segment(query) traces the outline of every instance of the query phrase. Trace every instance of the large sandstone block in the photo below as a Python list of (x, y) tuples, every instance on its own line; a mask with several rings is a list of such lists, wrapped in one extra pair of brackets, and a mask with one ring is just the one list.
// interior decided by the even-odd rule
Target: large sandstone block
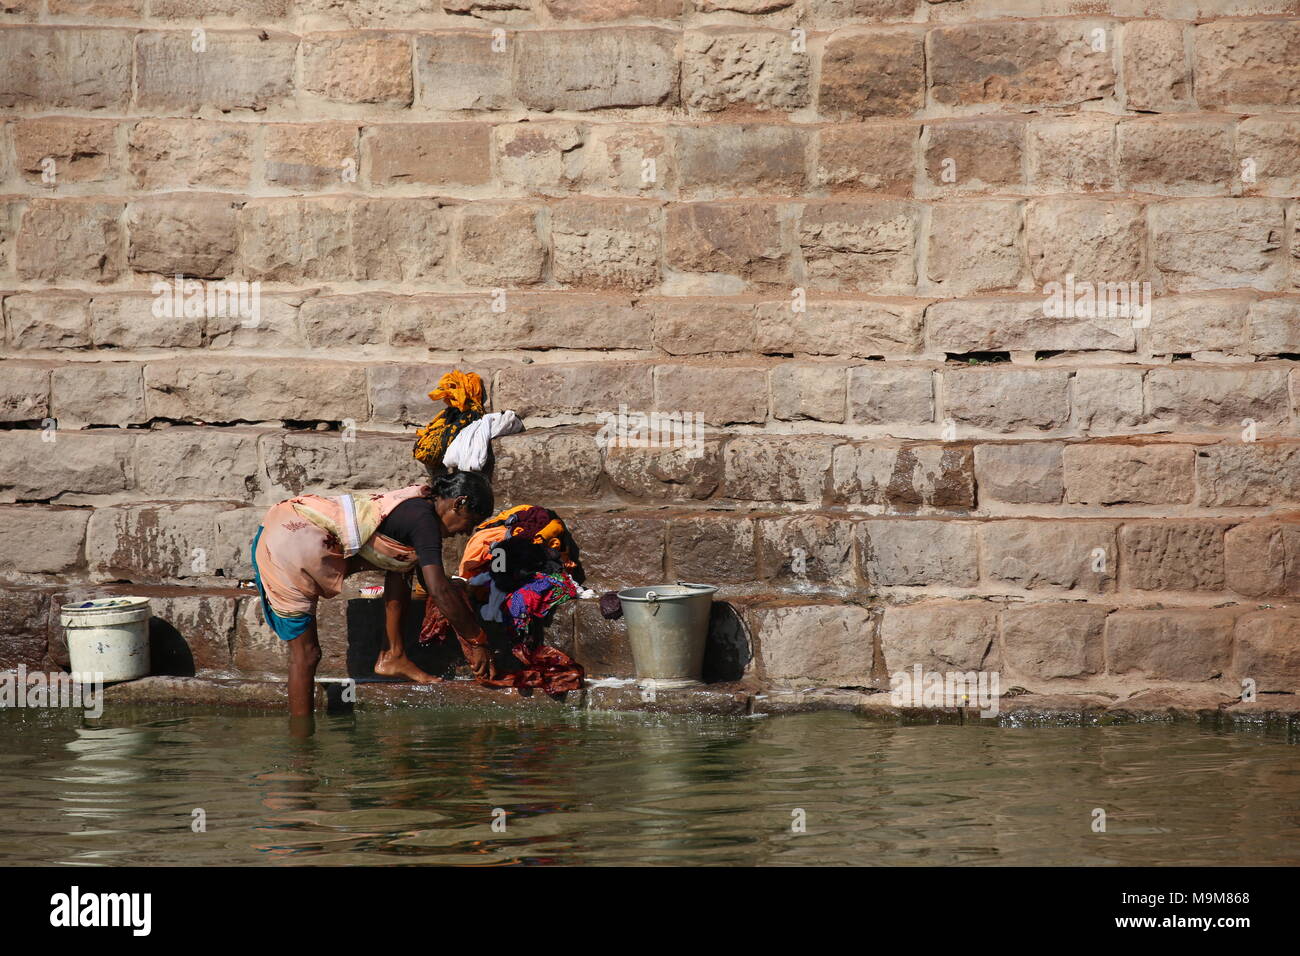
[(1093, 434), (1109, 434), (1145, 423), (1144, 372), (1139, 369), (1117, 368), (1082, 368), (1075, 373), (1073, 385), (1073, 404), (1076, 423), (1082, 429)]
[(41, 421), (49, 415), (50, 382), (50, 369), (46, 367), (18, 365), (11, 361), (0, 362), (0, 422)]
[(1156, 354), (1191, 353), (1204, 350), (1211, 351), (1240, 352), (1246, 340), (1246, 317), (1253, 303), (1241, 293), (1229, 294), (1161, 297), (1153, 301), (1150, 328), (1144, 333), (1149, 349)]
[(1122, 587), (1143, 590), (1188, 590), (1221, 591), (1225, 585), (1225, 526), (1215, 523), (1171, 520), (1166, 518), (1152, 521), (1128, 522), (1121, 527), (1119, 537)]
[(1109, 608), (1077, 603), (1053, 603), (1048, 604), (1008, 605), (1002, 614), (1002, 646), (1003, 660), (1010, 677), (1043, 680), (1079, 678), (1099, 673), (1104, 669), (1104, 628)]
[(294, 421), (365, 421), (368, 417), (365, 367), (323, 364), (244, 362), (226, 364), (150, 363), (145, 368), (146, 399), (151, 417), (217, 422), (289, 420)]
[(1082, 114), (1076, 116), (1044, 118), (1031, 122), (1027, 129), (1026, 146), (1029, 183), (1036, 189), (1051, 193), (1093, 192), (1113, 189), (1118, 179), (1113, 145), (1115, 118), (1106, 115)]
[(1227, 195), (1231, 190), (1234, 176), (1233, 131), (1234, 123), (1219, 119), (1180, 119), (1137, 120), (1119, 123), (1117, 140), (1119, 166), (1124, 183), (1133, 191), (1172, 195)]
[(1300, 21), (1292, 20), (1228, 20), (1199, 24), (1193, 29), (1195, 93), (1201, 108), (1244, 105), (1283, 106), (1294, 107), (1300, 100)]
[(413, 93), (410, 40), (407, 35), (370, 32), (320, 34), (308, 36), (302, 42), (302, 87), (309, 93), (337, 102), (384, 105), (401, 108), (411, 104)]
[(999, 605), (981, 600), (932, 601), (902, 606), (886, 607), (880, 626), (880, 639), (885, 668), (891, 674), (910, 670), (919, 663), (923, 671), (959, 671), (997, 670), (1000, 666), (997, 646)]
[(917, 161), (916, 152), (920, 128), (907, 122), (871, 124), (849, 123), (821, 128), (816, 135), (816, 156), (812, 173), (815, 186), (834, 192), (879, 192), (906, 196), (912, 193)]
[(809, 104), (811, 63), (807, 52), (796, 51), (788, 33), (780, 31), (739, 31), (731, 30), (688, 31), (683, 39), (684, 50), (681, 72), (681, 95), (684, 105), (694, 111), (713, 112), (727, 110), (743, 111), (796, 110)]
[(6, 67), (0, 74), (0, 109), (28, 109), (71, 108), (82, 110), (125, 108), (131, 96), (132, 68), (132, 31), (117, 29), (92, 29), (73, 27), (21, 27), (6, 25), (0, 32), (0, 60)]
[(1192, 446), (1171, 444), (1149, 444), (1145, 445), (1091, 442), (1067, 445), (1062, 454), (1067, 503), (1076, 504), (1185, 504), (1192, 502), (1196, 491), (1193, 468), (1195, 451)]
[(257, 437), (255, 433), (225, 429), (172, 427), (142, 433), (136, 441), (135, 478), (137, 491), (151, 498), (175, 498), (193, 500), (216, 498), (250, 501), (258, 491), (258, 464)]
[(50, 649), (46, 622), (50, 611), (50, 599), (46, 592), (25, 588), (7, 587), (0, 590), (0, 668), (8, 670), (23, 664), (32, 670), (45, 666)]
[(933, 206), (927, 232), (927, 291), (944, 296), (956, 296), (1017, 289), (1026, 275), (1026, 261), (1022, 238), (1022, 204), (1017, 202), (991, 201), (961, 202), (953, 201)]
[(451, 211), (437, 199), (408, 199), (371, 199), (358, 201), (350, 207), (349, 227), (352, 256), (352, 277), (361, 280), (382, 280), (402, 282), (439, 277), (449, 254)]
[(1244, 615), (1238, 620), (1230, 669), (1232, 676), (1239, 681), (1249, 679), (1255, 681), (1255, 691), (1266, 693), (1274, 692), (1295, 693), (1300, 687), (1300, 617), (1292, 611), (1258, 611)]
[(52, 501), (64, 496), (117, 494), (131, 487), (133, 436), (121, 432), (100, 430), (53, 432), (48, 433), (32, 430), (0, 430), (0, 501)]
[(1277, 290), (1283, 288), (1285, 273), (1283, 206), (1279, 201), (1267, 199), (1193, 199), (1159, 203), (1149, 208), (1153, 266), (1161, 272), (1168, 290), (1181, 292), (1214, 289), (1247, 287), (1262, 290)]
[(988, 521), (980, 526), (980, 542), (985, 576), (991, 581), (1023, 589), (1056, 588), (1097, 592), (1114, 591), (1117, 571), (1115, 526), (1112, 522), (1040, 519)]
[(768, 419), (767, 371), (763, 368), (738, 368), (713, 366), (661, 365), (655, 369), (655, 408), (660, 411), (702, 416), (709, 425), (724, 425), (734, 423), (762, 423)]
[(1253, 597), (1288, 596), (1300, 594), (1300, 526), (1292, 520), (1277, 521), (1266, 519), (1258, 519), (1241, 524), (1226, 531), (1223, 541), (1226, 586), (1234, 591)]
[[(264, 175), (267, 183), (297, 190), (332, 190), (346, 187), (349, 175), (356, 172), (361, 163), (357, 127), (351, 124), (337, 123), (293, 123), (289, 124), (270, 124), (265, 127), (264, 158)], [(372, 181), (378, 181), (372, 171)]]
[(411, 343), (393, 341), (397, 334), (395, 313), (401, 314), (408, 298), (379, 294), (365, 294), (350, 296), (322, 296), (306, 299), (298, 309), (299, 321), (306, 344), (315, 349), (348, 348), (394, 344), (415, 344), (423, 341), (423, 335), (416, 336)]
[(998, 191), (1019, 191), (1024, 181), (1023, 147), (1026, 125), (1021, 121), (981, 118), (969, 121), (953, 121), (926, 125), (923, 147), (923, 166), (928, 190), (934, 194)]
[(417, 38), (416, 61), (421, 105), (440, 110), (501, 110), (516, 105), (512, 91), (515, 43), (495, 44), (492, 34), (457, 30), (450, 32), (421, 33)]
[(197, 113), (204, 107), (227, 111), (239, 109), (261, 110), (284, 103), (292, 94), (295, 61), (299, 38), (281, 33), (206, 31), (202, 53), (195, 50), (190, 30), (140, 32), (135, 38), (135, 104), (148, 111)]
[(641, 290), (659, 283), (662, 246), (659, 222), (660, 212), (655, 206), (639, 203), (599, 202), (579, 200), (552, 207), (550, 217), (554, 279), (567, 285)]
[(536, 364), (503, 368), (497, 375), (493, 401), (498, 409), (513, 409), (520, 417), (570, 415), (604, 412), (614, 416), (623, 404), (633, 411), (648, 411), (653, 404), (652, 366), (626, 363), (591, 363), (570, 365)]
[(14, 149), (19, 169), (25, 181), (35, 184), (44, 183), (52, 175), (54, 184), (105, 182), (116, 178), (120, 174), (121, 160), (116, 138), (117, 124), (110, 120), (88, 120), (72, 117), (46, 117), (16, 122), (12, 128)]
[(547, 255), (547, 243), (538, 226), (538, 209), (528, 205), (477, 203), (462, 209), (457, 231), (457, 267), (460, 278), (466, 285), (494, 288), (532, 285), (542, 281)]
[[(474, 341), (482, 348), (517, 349), (650, 349), (652, 331), (641, 303), (621, 295), (583, 295), (571, 292), (511, 295), (504, 298), (480, 296), (472, 299), (474, 320), (465, 321), (466, 310), (454, 310), (444, 328), (427, 321), (429, 304), (440, 314), (443, 300), (436, 300), (424, 306), (421, 316), (428, 346), (434, 348), (448, 341)], [(505, 313), (492, 313), (493, 301), (505, 301)]]
[(124, 425), (142, 423), (148, 420), (144, 396), (142, 366), (136, 363), (114, 362), (78, 362), (53, 369), (51, 381), (51, 412), (63, 427), (93, 425)]
[(1262, 441), (1251, 443), (1228, 443), (1203, 448), (1196, 452), (1196, 479), (1198, 503), (1203, 507), (1222, 506), (1244, 506), (1259, 507), (1300, 500), (1300, 446), (1293, 442)]
[[(1068, 106), (1102, 99), (1113, 94), (1116, 77), (1113, 63), (1114, 27), (1103, 21), (1062, 20), (1058, 21), (1009, 21), (970, 24), (933, 29), (926, 38), (932, 98), (947, 107), (980, 103), (1047, 106)], [(1104, 50), (1094, 49), (1093, 30), (1105, 30)]]
[(413, 444), (409, 437), (393, 435), (278, 431), (267, 434), (260, 440), (261, 458), (265, 465), (265, 480), (261, 482), (272, 501), (303, 493), (331, 494), (340, 491), (387, 491), (425, 480), (425, 468), (412, 457)]
[[(153, 641), (170, 651), (168, 662), (184, 673), (192, 667), (195, 676), (227, 676), (232, 667), (231, 650), (240, 603), (238, 590), (213, 593), (171, 594), (150, 597), (150, 607), (153, 617), (149, 623)], [(156, 659), (151, 661), (155, 674), (165, 662)], [(255, 597), (244, 597), (246, 602), (255, 601)]]
[(895, 519), (863, 521), (858, 526), (864, 576), (871, 587), (974, 587), (979, 581), (978, 552), (975, 523), (943, 520)]
[(1030, 428), (1049, 429), (1061, 426), (1069, 420), (1069, 372), (1062, 369), (1041, 369), (968, 367), (945, 369), (943, 373), (944, 412), (959, 426), (1006, 432)]
[(886, 295), (909, 295), (914, 292), (917, 278), (914, 257), (918, 226), (917, 208), (907, 201), (883, 200), (863, 203), (824, 202), (806, 204), (798, 223), (797, 239), (803, 255), (806, 284), (811, 288), (822, 290), (854, 290)]
[(527, 432), (499, 438), (492, 443), (496, 464), (492, 479), (499, 506), (529, 502), (546, 502), (548, 507), (553, 507), (552, 502), (589, 504), (596, 493), (602, 472), (600, 451), (591, 435), (581, 431), (558, 432), (548, 430)]
[(663, 580), (667, 525), (663, 519), (655, 517), (634, 517), (615, 515), (583, 515), (564, 519), (580, 551), (580, 559), (588, 576), (588, 582), (595, 581), (613, 584), (638, 585), (656, 583)]
[[(435, 403), (428, 398), (428, 392), (435, 387), (440, 376), (453, 369), (450, 365), (445, 367), (424, 365), (382, 364), (370, 366), (367, 371), (370, 403), (373, 421), (388, 424), (409, 425), (413, 424), (426, 425), (445, 406), (441, 401)], [(484, 376), (485, 383), (490, 382), (490, 373)], [(475, 371), (482, 375), (482, 371), (476, 367)]]
[(813, 584), (841, 587), (855, 587), (858, 583), (854, 557), (854, 525), (851, 521), (817, 514), (760, 519), (756, 524), (759, 560), (759, 576), (764, 580), (795, 587)]
[(772, 418), (781, 421), (809, 420), (841, 423), (845, 421), (847, 368), (828, 364), (806, 365), (783, 364), (769, 372), (772, 409)]
[(602, 449), (605, 473), (616, 488), (637, 499), (706, 499), (716, 491), (722, 479), (722, 444), (717, 438), (703, 438), (699, 445), (683, 443), (673, 447), (641, 447), (607, 444)]
[(251, 279), (266, 281), (291, 281), (307, 279), (335, 279), (351, 275), (351, 246), (348, 225), (349, 200), (337, 197), (316, 200), (296, 199), (275, 199), (251, 200), (243, 209), (240, 216), (241, 254), (245, 271)]
[(1300, 351), (1300, 297), (1286, 297), (1260, 300), (1249, 304), (1245, 326), (1245, 332), (1241, 341), (1241, 350), (1258, 355), (1286, 355)]
[(428, 184), (436, 186), (485, 184), (491, 177), (490, 148), (490, 128), (487, 124), (469, 123), (403, 123), (368, 126), (362, 141), (364, 164), (374, 185), (381, 186)]
[(1123, 73), (1129, 109), (1149, 111), (1163, 111), (1193, 108), (1191, 71), (1185, 47), (1184, 24), (1162, 20), (1127, 22), (1123, 28)]
[(128, 134), (128, 154), (130, 173), (137, 187), (145, 189), (192, 188), (223, 189), (244, 189), (251, 178), (254, 127), (241, 123), (221, 123), (204, 120), (142, 119), (131, 127)]
[(1202, 681), (1212, 679), (1227, 673), (1231, 661), (1233, 628), (1239, 611), (1200, 608), (1157, 610), (1118, 610), (1107, 617), (1105, 633), (1108, 672), (1117, 675), (1131, 675), (1146, 679), (1182, 681)]
[(1043, 296), (1007, 298), (979, 298), (933, 302), (926, 310), (929, 346), (934, 351), (960, 354), (989, 351), (1051, 351), (1100, 350), (1133, 351), (1135, 340), (1132, 319), (1121, 316), (1068, 316), (1048, 315)]
[(0, 507), (0, 572), (7, 575), (64, 574), (83, 564), (83, 549), (90, 509), (76, 508), (56, 508), (39, 505)]
[(653, 345), (670, 355), (693, 355), (710, 353), (747, 351), (754, 347), (756, 332), (755, 306), (748, 302), (731, 302), (708, 297), (689, 297), (654, 301), (647, 304), (653, 318)]
[(667, 533), (667, 550), (670, 572), (674, 580), (705, 582), (714, 584), (752, 582), (758, 578), (754, 521), (728, 513), (704, 517), (684, 517), (671, 519)]
[(41, 292), (6, 296), (3, 304), (7, 339), (11, 348), (26, 350), (84, 348), (90, 344), (89, 322), (90, 298), (78, 293)]
[(585, 193), (594, 195), (605, 194), (628, 196), (649, 195), (676, 195), (680, 180), (677, 168), (674, 141), (670, 131), (644, 125), (614, 126), (602, 124), (589, 130), (576, 185)]
[(1242, 185), (1243, 193), (1278, 196), (1293, 196), (1300, 192), (1300, 118), (1257, 116), (1244, 119), (1238, 123), (1236, 133), (1236, 157), (1239, 167), (1239, 175), (1249, 172), (1254, 181), (1243, 176)]
[(1064, 490), (1062, 466), (1063, 442), (1035, 442), (1008, 444), (980, 444), (975, 447), (974, 456), (975, 475), (981, 498), (1017, 504), (1060, 504)]
[(233, 507), (227, 503), (198, 503), (155, 505), (125, 505), (97, 509), (91, 516), (87, 531), (86, 556), (91, 573), (102, 579), (117, 579), (141, 583), (214, 577), (220, 569), (216, 557), (221, 551), (216, 528), (216, 514)]
[(800, 501), (821, 503), (826, 476), (832, 460), (833, 441), (811, 436), (742, 436), (729, 439), (724, 452), (722, 495), (730, 499), (758, 501)]
[(1143, 207), (1135, 202), (1080, 198), (1052, 198), (1031, 201), (1026, 212), (1026, 243), (1033, 276), (1041, 286), (1049, 282), (1066, 283), (1068, 275), (1074, 275), (1076, 282), (1135, 282), (1148, 278), (1145, 253), (1146, 227)]
[(499, 176), (504, 184), (517, 187), (531, 193), (562, 195), (575, 187), (581, 173), (587, 146), (588, 129), (580, 124), (565, 122), (530, 122), (496, 125), (492, 129)]
[(1227, 368), (1182, 368), (1176, 366), (1152, 369), (1147, 372), (1148, 410), (1152, 418), (1186, 426), (1221, 426), (1240, 427), (1246, 418), (1262, 424), (1279, 424), (1290, 419), (1290, 403), (1286, 370), (1278, 368), (1231, 367)]
[(528, 107), (544, 111), (561, 110), (588, 110), (616, 107), (675, 106), (678, 99), (677, 33), (654, 28), (622, 28), (613, 30), (546, 31), (517, 33), (513, 88), (516, 97)]
[(871, 686), (877, 621), (869, 609), (843, 604), (778, 603), (748, 608), (745, 615), (751, 632), (754, 636), (761, 676), (771, 681), (806, 680), (837, 686)]
[(929, 444), (885, 442), (845, 442), (835, 446), (831, 470), (833, 500), (838, 502), (886, 506), (891, 510), (911, 512), (923, 507), (960, 510), (975, 507), (975, 493), (973, 457), (971, 446), (957, 443)]
[(848, 420), (854, 423), (875, 425), (888, 424), (917, 425), (932, 422), (934, 418), (934, 386), (932, 369), (924, 367), (885, 367), (878, 365), (867, 365), (850, 368), (848, 386)]
[(827, 41), (822, 56), (818, 104), (819, 111), (828, 118), (851, 118), (881, 116), (911, 116), (925, 104), (925, 60), (922, 34), (913, 30), (872, 30), (836, 31)]
[(15, 246), (15, 257), (19, 278), (33, 280), (112, 282), (124, 272), (125, 242), (121, 219), (124, 203), (91, 199), (57, 199), (37, 198), (30, 201), (22, 216)]
[(793, 313), (789, 302), (760, 303), (757, 307), (756, 347), (761, 352), (775, 354), (843, 355), (861, 358), (914, 354), (923, 350), (923, 308), (920, 304), (887, 300), (840, 301), (815, 298), (806, 302), (803, 312)]
[(227, 197), (186, 194), (169, 194), (140, 200), (130, 204), (127, 215), (130, 243), (128, 261), (134, 271), (168, 276), (182, 275), (208, 279), (224, 278), (235, 271), (238, 251), (238, 216), (240, 205)]
[(671, 268), (685, 272), (718, 273), (745, 281), (772, 283), (785, 281), (788, 277), (789, 257), (783, 241), (779, 209), (771, 204), (694, 203), (670, 206), (667, 212), (665, 224), (665, 260)]
[(805, 185), (807, 132), (796, 127), (727, 124), (677, 127), (674, 131), (677, 166), (682, 195), (686, 198), (712, 198), (719, 195), (755, 196), (800, 195)]

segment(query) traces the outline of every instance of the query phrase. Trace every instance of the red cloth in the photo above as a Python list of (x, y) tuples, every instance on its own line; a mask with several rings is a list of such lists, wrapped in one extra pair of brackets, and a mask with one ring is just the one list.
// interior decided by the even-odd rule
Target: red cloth
[(420, 644), (427, 644), (435, 640), (439, 642), (443, 641), (454, 633), (452, 625), (431, 597), (426, 597), (425, 611), (421, 629), (418, 640)]
[(584, 668), (562, 651), (544, 644), (531, 648), (524, 642), (512, 647), (512, 654), (525, 665), (521, 670), (497, 679), (478, 681), (488, 686), (525, 688), (538, 688), (549, 695), (582, 688), (585, 673)]

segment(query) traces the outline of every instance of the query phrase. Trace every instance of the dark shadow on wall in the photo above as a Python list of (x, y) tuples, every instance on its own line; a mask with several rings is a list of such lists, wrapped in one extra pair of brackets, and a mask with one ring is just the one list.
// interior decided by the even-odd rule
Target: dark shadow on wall
[[(374, 666), (385, 643), (385, 614), (383, 600), (360, 598), (347, 601), (346, 614), (347, 640), (347, 673), (353, 679), (381, 679), (374, 672)], [(413, 599), (403, 620), (404, 647), (410, 659), (425, 672), (438, 677), (451, 678), (464, 661), (459, 644), (454, 638), (422, 645), (417, 641), (424, 615), (425, 603), (424, 599)]]
[(728, 602), (715, 600), (711, 607), (708, 635), (703, 662), (703, 680), (707, 683), (728, 682), (740, 680), (752, 658), (749, 636), (739, 612)]
[(150, 671), (151, 675), (190, 677), (195, 676), (196, 670), (193, 655), (188, 644), (182, 635), (172, 624), (157, 616), (152, 616), (149, 621), (148, 631), (150, 650)]

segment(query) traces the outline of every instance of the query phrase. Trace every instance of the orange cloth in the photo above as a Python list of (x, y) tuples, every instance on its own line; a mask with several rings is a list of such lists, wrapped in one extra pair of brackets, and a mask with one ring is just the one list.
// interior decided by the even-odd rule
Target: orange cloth
[(454, 370), (442, 376), (434, 390), (429, 393), (430, 400), (441, 401), (460, 411), (472, 410), (483, 411), (483, 385), (481, 377), (475, 373), (466, 373), (459, 370)]
[(505, 538), (507, 529), (503, 526), (478, 530), (471, 536), (464, 549), (458, 569), (458, 576), (468, 579), (480, 573), (492, 559), (491, 551), (494, 545)]

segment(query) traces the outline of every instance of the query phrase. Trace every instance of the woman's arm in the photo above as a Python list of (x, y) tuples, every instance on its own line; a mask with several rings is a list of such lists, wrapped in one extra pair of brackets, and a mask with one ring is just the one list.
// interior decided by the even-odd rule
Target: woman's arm
[(487, 637), (463, 592), (454, 586), (441, 566), (429, 564), (421, 566), (421, 573), (430, 600), (434, 601), (457, 633), (464, 653), (476, 677), (481, 678), (490, 678), (494, 676), (491, 653), (487, 645)]

